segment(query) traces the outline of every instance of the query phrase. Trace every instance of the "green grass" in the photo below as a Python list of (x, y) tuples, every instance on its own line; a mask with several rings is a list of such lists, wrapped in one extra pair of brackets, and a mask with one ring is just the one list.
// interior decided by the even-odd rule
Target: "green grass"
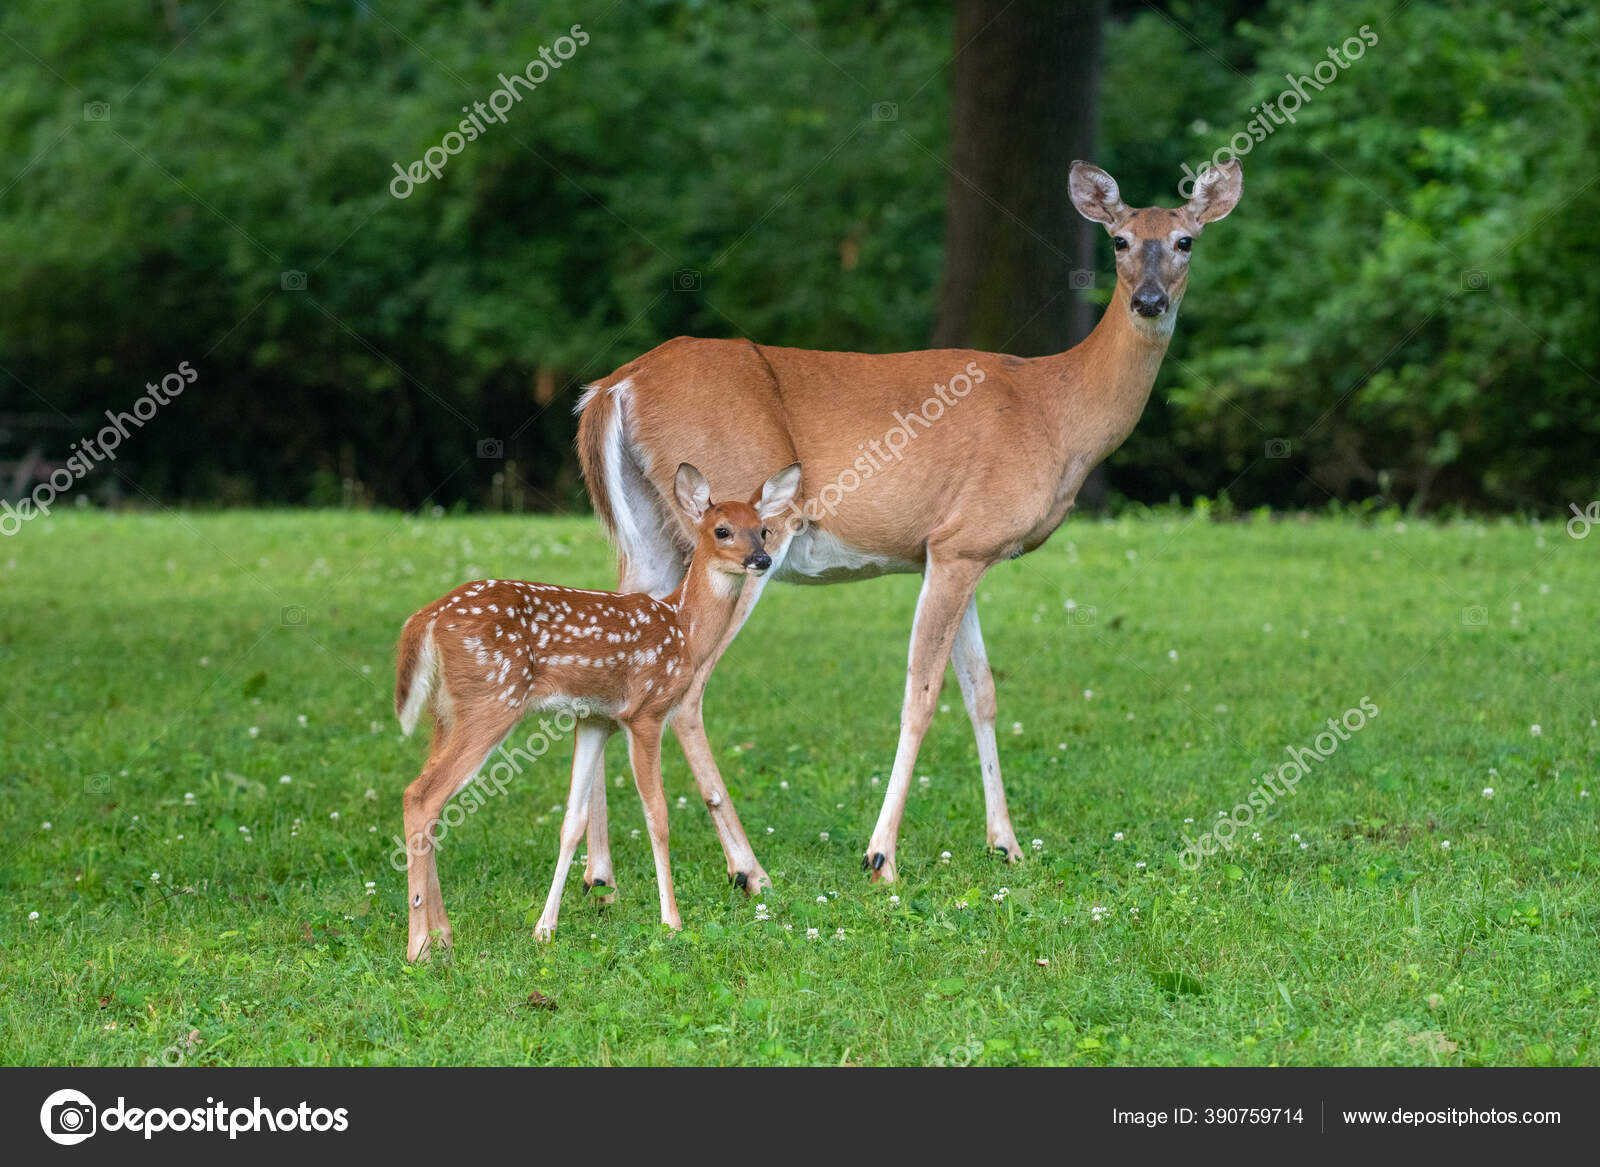
[[(570, 880), (557, 941), (541, 946), (531, 932), (553, 865), (568, 758), (552, 756), (451, 833), (439, 867), (457, 944), (451, 963), (407, 967), (405, 880), (387, 861), (426, 740), (399, 738), (391, 710), (393, 640), (409, 611), (475, 575), (607, 586), (610, 554), (587, 518), (422, 519), (341, 513), (73, 514), (34, 522), (0, 545), (0, 769), (9, 840), (0, 931), (0, 1062), (58, 1064), (850, 1063), (855, 1064), (1594, 1064), (1599, 982), (1595, 770), (1600, 682), (1599, 540), (1572, 541), (1557, 524), (1301, 519), (1215, 523), (1187, 514), (1070, 523), (1039, 553), (996, 569), (979, 589), (989, 650), (999, 678), (1002, 762), (1019, 837), (1042, 842), (1012, 869), (987, 853), (975, 750), (952, 676), (922, 753), (899, 847), (900, 885), (871, 887), (857, 867), (893, 757), (914, 577), (829, 588), (774, 587), (714, 678), (706, 710), (712, 741), (758, 854), (776, 880), (766, 923), (727, 882), (720, 850), (675, 744), (666, 750), (673, 858), (684, 932), (660, 930), (648, 842), (617, 738), (607, 760), (619, 902), (601, 909)], [(1260, 836), (1187, 872), (1175, 861), (1181, 838), (1246, 798), (1261, 774), (1366, 696), (1382, 711), (1254, 825)]]

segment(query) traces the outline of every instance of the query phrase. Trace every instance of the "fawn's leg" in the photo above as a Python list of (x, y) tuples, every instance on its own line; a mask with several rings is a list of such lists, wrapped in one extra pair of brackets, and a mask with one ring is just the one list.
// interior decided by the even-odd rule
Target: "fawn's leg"
[(967, 604), (953, 643), (952, 661), (975, 735), (985, 796), (988, 845), (1001, 853), (1006, 862), (1017, 863), (1024, 859), (1011, 824), (1001, 777), (995, 733), (996, 705), (995, 687), (983, 643), (975, 596)]
[[(605, 738), (594, 752), (592, 765), (594, 770), (589, 786), (590, 794), (587, 833), (588, 850), (583, 879), (585, 892), (594, 889), (596, 902), (610, 904), (615, 900), (616, 882), (610, 854), (604, 764), (604, 746), (618, 726), (608, 719), (593, 718), (593, 723), (604, 727)], [(577, 778), (578, 752), (575, 745), (574, 764), (574, 782)]]
[(698, 670), (684, 698), (672, 718), (672, 726), (710, 815), (726, 855), (728, 878), (752, 897), (773, 884), (756, 858), (716, 764), (704, 728), (702, 708), (704, 693), (711, 673), (751, 613), (771, 576), (777, 571), (789, 547), (787, 536), (771, 553), (774, 565), (765, 575), (746, 578), (727, 629), (717, 648)]
[(550, 940), (556, 930), (562, 893), (573, 857), (586, 829), (590, 812), (592, 785), (603, 768), (601, 763), (605, 744), (611, 732), (606, 723), (586, 719), (578, 722), (575, 732), (574, 761), (571, 786), (561, 829), (558, 859), (551, 887), (541, 916), (535, 928), (535, 935), (542, 940)]
[(450, 948), (453, 936), (443, 905), (437, 871), (436, 852), (445, 834), (438, 819), (446, 803), (473, 778), (489, 754), (515, 724), (518, 714), (508, 710), (492, 721), (475, 724), (456, 723), (447, 730), (436, 724), (430, 755), (420, 776), (406, 789), (403, 800), (406, 839), (409, 910), (408, 961), (430, 956), (435, 948)]
[(987, 563), (955, 556), (940, 558), (930, 549), (911, 636), (899, 742), (885, 800), (861, 865), (875, 881), (893, 882), (897, 876), (895, 855), (898, 832), (919, 748), (935, 708), (946, 667), (961, 619)]
[(650, 835), (658, 882), (662, 922), (674, 930), (681, 929), (682, 923), (675, 901), (668, 849), (668, 817), (660, 767), (660, 751), (663, 726), (662, 722), (634, 721), (627, 725), (630, 759)]

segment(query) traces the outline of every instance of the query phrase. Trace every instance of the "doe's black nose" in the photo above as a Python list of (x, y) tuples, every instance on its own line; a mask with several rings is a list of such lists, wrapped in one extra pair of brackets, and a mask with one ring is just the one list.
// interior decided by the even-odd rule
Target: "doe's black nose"
[(1162, 292), (1141, 292), (1134, 295), (1132, 305), (1135, 311), (1146, 317), (1156, 317), (1165, 311), (1168, 305), (1168, 297)]
[(771, 556), (764, 552), (756, 552), (746, 557), (744, 561), (745, 566), (763, 572), (771, 567)]

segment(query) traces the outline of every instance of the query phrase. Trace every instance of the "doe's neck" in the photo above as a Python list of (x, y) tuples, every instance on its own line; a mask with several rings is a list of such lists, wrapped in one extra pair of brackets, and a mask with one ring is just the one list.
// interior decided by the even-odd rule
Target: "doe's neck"
[(1119, 279), (1110, 303), (1089, 336), (1065, 353), (1039, 358), (1035, 364), (1043, 393), (1042, 410), (1057, 422), (1061, 453), (1066, 459), (1085, 458), (1094, 464), (1118, 447), (1133, 429), (1145, 407), (1171, 339), (1178, 308), (1175, 302), (1160, 319), (1148, 321), (1132, 312), (1130, 292)]

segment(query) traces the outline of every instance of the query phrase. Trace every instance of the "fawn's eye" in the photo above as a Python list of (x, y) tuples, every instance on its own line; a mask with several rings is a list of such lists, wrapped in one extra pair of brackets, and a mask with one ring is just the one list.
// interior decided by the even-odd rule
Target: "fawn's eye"
[(769, 536), (769, 531), (767, 527), (763, 527), (761, 531), (761, 538), (764, 542)]
[(1129, 245), (1129, 241), (1124, 237), (1118, 236), (1114, 238), (1114, 249), (1117, 251), (1125, 251)]
[(730, 537), (731, 533), (727, 527), (723, 526), (717, 526), (714, 531), (715, 536), (720, 539), (726, 539)]
[(1182, 252), (1190, 252), (1193, 240), (1192, 237), (1185, 236), (1178, 239), (1175, 244), (1176, 249)]

